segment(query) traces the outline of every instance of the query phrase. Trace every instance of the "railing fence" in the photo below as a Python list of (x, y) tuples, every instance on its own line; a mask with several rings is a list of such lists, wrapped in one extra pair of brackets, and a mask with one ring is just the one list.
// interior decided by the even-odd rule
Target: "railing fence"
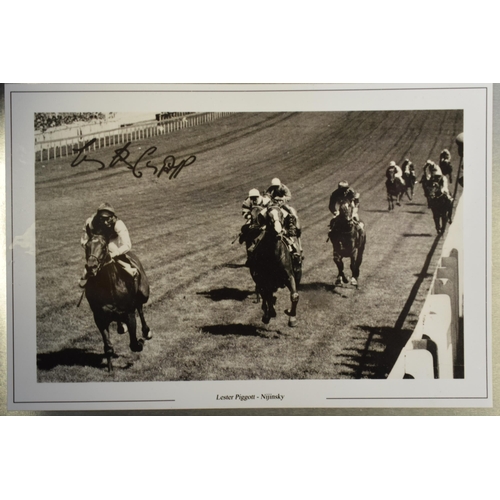
[[(83, 134), (81, 132), (66, 138), (42, 140), (42, 134), (35, 134), (35, 161), (48, 161), (63, 156), (71, 156), (76, 154), (80, 151), (89, 151), (133, 141), (172, 133), (182, 129), (199, 125), (216, 120), (233, 113), (229, 112), (205, 112), (203, 113), (195, 113), (162, 120), (151, 120), (108, 130)], [(86, 144), (90, 145), (83, 149)]]
[(434, 273), (431, 288), (424, 303), (418, 322), (410, 338), (401, 352), (388, 377), (390, 379), (412, 378), (419, 379), (451, 379), (464, 377), (463, 301), (463, 237), (459, 221), (463, 218), (462, 200), (460, 198), (454, 218), (456, 222), (450, 226), (447, 237), (444, 243), (439, 263)]

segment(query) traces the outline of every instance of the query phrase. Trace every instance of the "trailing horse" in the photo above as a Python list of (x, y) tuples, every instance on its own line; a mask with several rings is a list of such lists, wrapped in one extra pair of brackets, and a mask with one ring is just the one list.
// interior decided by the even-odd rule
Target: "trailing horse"
[(388, 210), (390, 211), (394, 209), (394, 203), (399, 206), (401, 205), (401, 199), (402, 195), (406, 192), (406, 186), (403, 180), (395, 175), (397, 169), (390, 167), (387, 171), (387, 179), (385, 184), (387, 192), (387, 198), (389, 205)]
[(453, 183), (453, 168), (450, 162), (445, 160), (443, 160), (439, 162), (439, 166), (441, 169), (442, 174), (448, 177), (449, 183)]
[(409, 200), (412, 200), (414, 193), (414, 187), (416, 183), (416, 177), (415, 170), (413, 164), (409, 160), (405, 160), (402, 165), (403, 175), (403, 179), (405, 183), (405, 191), (407, 196)]
[(258, 239), (249, 261), (250, 273), (256, 285), (256, 290), (261, 297), (263, 314), (262, 321), (267, 325), (273, 317), (277, 316), (275, 308), (276, 299), (275, 294), (279, 288), (289, 288), (291, 305), (285, 312), (289, 317), (288, 326), (293, 327), (297, 325), (296, 313), (299, 296), (297, 289), (302, 274), (301, 262), (293, 260), (283, 233), (283, 212), (278, 206), (272, 206), (267, 209), (265, 228)]
[[(139, 352), (143, 350), (144, 339), (148, 340), (153, 337), (143, 315), (143, 305), (149, 300), (149, 284), (143, 268), (138, 258), (131, 252), (126, 253), (127, 257), (140, 272), (135, 279), (110, 257), (107, 243), (104, 237), (99, 235), (95, 235), (86, 243), (86, 265), (88, 280), (84, 292), (94, 316), (95, 322), (102, 336), (104, 344), (104, 353), (107, 359), (109, 372), (113, 369), (111, 360), (115, 355), (108, 326), (113, 322), (118, 322), (118, 332), (124, 333), (128, 329), (130, 341), (130, 349), (134, 352)], [(137, 327), (135, 311), (138, 311), (142, 327), (142, 338), (137, 339), (136, 331)]]
[(441, 187), (437, 181), (430, 181), (427, 186), (429, 208), (431, 208), (436, 230), (438, 234), (443, 234), (447, 223), (452, 223), (452, 216), (453, 200), (444, 193), (442, 191)]
[(352, 218), (352, 205), (347, 199), (340, 204), (339, 215), (330, 221), (330, 230), (328, 236), (333, 246), (333, 259), (338, 269), (338, 274), (334, 286), (342, 286), (343, 283), (350, 283), (344, 273), (344, 267), (343, 258), (350, 258), (350, 267), (352, 274), (350, 282), (351, 285), (358, 287), (358, 280), (366, 242), (366, 232), (363, 222), (355, 223)]

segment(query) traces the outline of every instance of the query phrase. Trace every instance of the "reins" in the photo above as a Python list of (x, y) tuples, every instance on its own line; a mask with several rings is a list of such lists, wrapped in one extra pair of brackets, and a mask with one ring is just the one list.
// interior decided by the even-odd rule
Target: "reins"
[[(87, 259), (87, 263), (90, 258), (94, 258), (97, 262), (98, 266), (97, 265), (96, 275), (105, 267), (113, 262), (113, 260), (110, 256), (108, 251), (107, 250), (103, 258), (99, 259), (96, 255), (92, 254), (91, 253)], [(77, 304), (77, 307), (80, 307), (82, 301), (85, 293), (85, 289), (84, 289)], [(106, 263), (105, 260), (108, 256), (109, 259)]]

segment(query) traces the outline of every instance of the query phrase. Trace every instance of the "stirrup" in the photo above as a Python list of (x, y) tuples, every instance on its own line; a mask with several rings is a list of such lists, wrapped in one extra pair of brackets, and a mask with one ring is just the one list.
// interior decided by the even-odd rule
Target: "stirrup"
[(79, 280), (79, 284), (80, 288), (85, 288), (86, 285), (88, 280), (86, 278), (82, 278)]

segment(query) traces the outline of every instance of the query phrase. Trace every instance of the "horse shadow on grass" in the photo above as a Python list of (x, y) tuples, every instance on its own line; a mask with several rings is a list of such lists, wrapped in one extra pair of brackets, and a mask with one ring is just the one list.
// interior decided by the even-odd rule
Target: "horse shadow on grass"
[(351, 350), (347, 353), (341, 354), (343, 370), (340, 374), (341, 377), (347, 377), (357, 379), (386, 379), (395, 364), (397, 359), (413, 332), (409, 329), (399, 330), (393, 327), (372, 327), (364, 325), (357, 327), (368, 334), (366, 338), (364, 347), (361, 349)]
[(344, 284), (341, 286), (337, 285), (336, 287), (333, 283), (317, 282), (313, 282), (309, 283), (301, 283), (299, 287), (299, 291), (310, 292), (326, 292), (329, 294), (333, 294), (346, 299), (351, 297), (353, 292), (359, 291), (359, 289), (349, 284)]
[(37, 354), (37, 368), (44, 371), (49, 371), (58, 366), (87, 366), (97, 368), (101, 366), (103, 359), (103, 354), (100, 354), (82, 349), (74, 348), (65, 348), (60, 351), (41, 353)]
[(235, 269), (244, 268), (246, 267), (245, 264), (235, 263), (227, 263), (220, 266), (223, 268)]
[(306, 292), (311, 291), (323, 291), (332, 292), (334, 289), (333, 283), (330, 284), (322, 282), (303, 282), (298, 286), (298, 290)]
[(269, 330), (252, 325), (236, 324), (225, 324), (207, 325), (201, 328), (201, 332), (217, 336), (227, 336), (232, 335), (248, 337), (255, 336), (253, 337), (267, 338), (278, 338), (284, 335), (278, 330)]
[(428, 238), (426, 237), (432, 238), (435, 236), (429, 233), (403, 233), (402, 236), (406, 238), (413, 237), (423, 237)]
[(216, 289), (201, 292), (197, 292), (197, 294), (208, 298), (215, 302), (226, 300), (234, 300), (242, 302), (249, 297), (247, 296), (254, 294), (254, 291), (242, 290), (234, 288), (224, 287)]
[(339, 375), (354, 378), (366, 378), (383, 379), (387, 378), (403, 348), (410, 338), (413, 331), (409, 329), (402, 329), (424, 279), (430, 276), (429, 269), (431, 261), (440, 239), (439, 234), (435, 239), (427, 255), (422, 268), (399, 315), (394, 327), (373, 327), (361, 325), (357, 327), (369, 335), (361, 337), (357, 340), (365, 339), (365, 343), (362, 349), (351, 350), (347, 353), (341, 355), (346, 361), (342, 364), (346, 369)]
[[(75, 348), (65, 348), (60, 351), (41, 353), (37, 354), (37, 369), (44, 371), (50, 371), (58, 366), (74, 366), (89, 367), (101, 369), (107, 369), (106, 365), (104, 362), (104, 355), (95, 352), (91, 352), (83, 349)], [(121, 368), (128, 369), (133, 364), (129, 363)]]

